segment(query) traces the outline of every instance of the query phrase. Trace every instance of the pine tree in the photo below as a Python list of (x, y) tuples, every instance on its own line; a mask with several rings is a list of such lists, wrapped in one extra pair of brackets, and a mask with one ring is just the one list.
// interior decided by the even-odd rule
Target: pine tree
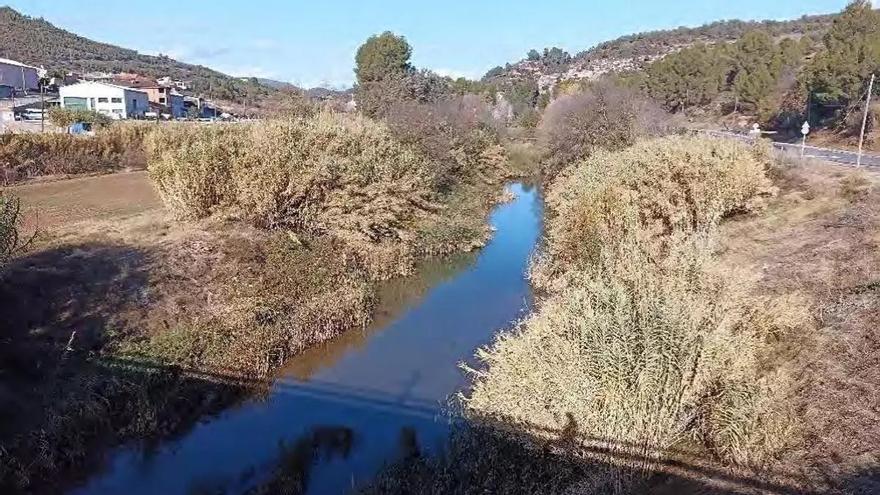
[(814, 100), (822, 104), (838, 106), (846, 106), (859, 99), (865, 88), (866, 83), (872, 72), (880, 72), (880, 12), (873, 10), (868, 0), (856, 0), (847, 6), (841, 15), (835, 19), (832, 26), (823, 39), (823, 47), (805, 72), (805, 86), (812, 92)]
[(647, 89), (650, 94), (664, 103), (669, 110), (678, 111), (690, 106), (706, 104), (718, 95), (724, 81), (726, 65), (716, 48), (703, 45), (696, 45), (668, 56), (654, 63), (648, 68)]
[(732, 81), (732, 88), (737, 100), (752, 110), (758, 110), (770, 96), (780, 75), (782, 66), (782, 56), (770, 36), (765, 31), (751, 31), (738, 41), (733, 48), (734, 70)]

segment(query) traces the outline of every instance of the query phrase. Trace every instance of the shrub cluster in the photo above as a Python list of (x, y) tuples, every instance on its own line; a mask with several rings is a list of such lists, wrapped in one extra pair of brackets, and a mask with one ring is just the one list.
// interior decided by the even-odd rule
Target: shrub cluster
[(147, 164), (143, 149), (144, 137), (152, 126), (148, 124), (120, 123), (99, 130), (94, 136), (81, 136), (59, 133), (46, 133), (0, 134), (0, 185), (7, 185), (31, 178), (48, 175), (65, 175), (116, 171), (128, 168), (142, 168)]
[(22, 236), (20, 231), (22, 218), (21, 211), (21, 203), (19, 199), (0, 191), (0, 268), (14, 255), (29, 245), (32, 239), (27, 239)]
[(473, 94), (445, 99), (433, 104), (425, 104), (412, 101), (398, 102), (392, 107), (385, 119), (393, 135), (402, 142), (414, 146), (440, 166), (435, 171), (436, 186), (442, 190), (447, 190), (461, 183), (487, 182), (492, 183), (499, 179), (499, 169), (505, 167), (506, 157), (498, 141), (498, 133), (494, 126), (490, 106), (480, 97)]
[(563, 172), (555, 182), (546, 199), (553, 215), (548, 223), (548, 255), (559, 264), (594, 264), (602, 251), (640, 236), (664, 239), (680, 232), (702, 232), (717, 224), (723, 216), (754, 208), (761, 199), (773, 191), (771, 182), (765, 175), (766, 164), (771, 160), (769, 150), (762, 147), (750, 148), (734, 142), (703, 138), (669, 137), (645, 141), (618, 152), (599, 151), (587, 160)]
[(415, 253), (438, 253), (468, 247), (487, 234), (481, 212), (472, 211), (487, 201), (453, 201), (467, 185), (489, 182), (503, 173), (504, 155), (487, 131), (468, 122), (454, 123), (452, 110), (427, 122), (403, 107), (392, 127), (362, 116), (322, 112), (312, 116), (244, 125), (222, 125), (180, 129), (173, 126), (159, 128), (149, 136), (150, 174), (167, 206), (180, 219), (197, 219), (216, 214), (244, 219), (262, 228), (288, 231), (304, 239), (328, 235), (354, 247), (375, 277), (382, 278), (407, 271)]
[(538, 128), (538, 134), (547, 154), (544, 164), (544, 171), (552, 176), (565, 166), (588, 156), (598, 149), (618, 150), (634, 144), (638, 139), (666, 133), (673, 130), (668, 115), (655, 103), (632, 90), (604, 81), (590, 85), (584, 92), (562, 96), (551, 103), (545, 111)]
[(773, 301), (750, 297), (748, 277), (720, 272), (712, 263), (714, 226), (726, 215), (753, 207), (755, 199), (770, 191), (764, 174), (768, 153), (736, 143), (694, 138), (667, 138), (644, 142), (618, 153), (600, 153), (577, 165), (553, 184), (548, 197), (550, 213), (546, 249), (532, 274), (549, 295), (536, 312), (479, 354), (487, 369), (476, 373), (472, 394), (466, 398), (467, 412), (474, 418), (511, 432), (524, 430), (541, 439), (568, 438), (581, 453), (602, 452), (600, 465), (607, 465), (599, 492), (622, 492), (660, 460), (672, 457), (671, 450), (694, 440), (716, 458), (736, 463), (759, 464), (785, 440), (785, 423), (772, 407), (773, 387), (783, 381), (761, 368), (761, 355), (774, 335), (801, 323), (801, 314)]
[(215, 212), (233, 209), (258, 225), (269, 228), (294, 227), (312, 232), (328, 231), (345, 224), (358, 223), (363, 209), (382, 210), (385, 215), (372, 225), (362, 225), (364, 235), (381, 235), (379, 231), (392, 230), (406, 220), (406, 196), (424, 197), (430, 190), (430, 163), (413, 148), (403, 145), (393, 138), (386, 128), (363, 117), (321, 113), (314, 118), (268, 121), (250, 125), (221, 125), (185, 130), (166, 128), (158, 131), (149, 138), (150, 173), (164, 199), (176, 216), (183, 219), (203, 218)]

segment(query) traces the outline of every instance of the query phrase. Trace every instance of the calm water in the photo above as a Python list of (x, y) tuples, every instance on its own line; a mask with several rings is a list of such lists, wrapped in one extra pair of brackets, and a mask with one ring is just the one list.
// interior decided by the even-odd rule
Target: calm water
[(420, 451), (435, 452), (442, 448), (448, 432), (447, 407), (450, 395), (463, 387), (467, 380), (457, 364), (471, 360), (476, 348), (489, 342), (496, 330), (508, 327), (528, 309), (531, 296), (524, 274), (541, 229), (541, 205), (537, 190), (514, 184), (515, 201), (498, 207), (490, 218), (497, 232), (488, 246), (479, 252), (424, 265), (417, 276), (382, 287), (380, 311), (371, 327), (351, 331), (290, 361), (266, 398), (249, 401), (199, 425), (181, 439), (146, 450), (139, 448), (121, 449), (112, 456), (106, 469), (73, 494), (146, 494), (240, 493), (266, 477), (285, 452), (295, 451), (297, 444), (316, 442), (322, 445), (317, 457), (305, 466), (309, 494), (341, 494), (369, 480), (383, 465), (398, 458), (405, 445), (417, 444)]

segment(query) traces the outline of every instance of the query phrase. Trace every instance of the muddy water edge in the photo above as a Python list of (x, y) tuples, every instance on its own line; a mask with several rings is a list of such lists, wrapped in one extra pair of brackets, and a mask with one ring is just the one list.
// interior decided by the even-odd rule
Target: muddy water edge
[(496, 208), (489, 219), (496, 232), (488, 245), (478, 252), (425, 262), (414, 277), (390, 282), (381, 288), (379, 308), (370, 327), (349, 331), (290, 360), (265, 396), (247, 401), (201, 423), (181, 437), (148, 448), (129, 446), (114, 451), (100, 472), (69, 493), (85, 495), (111, 493), (142, 494), (245, 493), (281, 472), (304, 493), (321, 494), (344, 493), (369, 481), (385, 465), (414, 450), (428, 454), (440, 452), (447, 441), (450, 424), (450, 397), (467, 384), (459, 363), (472, 361), (475, 349), (489, 342), (499, 329), (507, 328), (530, 308), (532, 297), (525, 275), (528, 263), (541, 234), (542, 203), (537, 188), (516, 184), (510, 187), (517, 198)]

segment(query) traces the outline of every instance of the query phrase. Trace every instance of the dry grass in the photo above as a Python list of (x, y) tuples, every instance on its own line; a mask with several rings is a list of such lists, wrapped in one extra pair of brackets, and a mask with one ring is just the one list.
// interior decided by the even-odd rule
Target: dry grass
[(29, 237), (23, 232), (22, 226), (23, 220), (21, 210), (21, 202), (18, 198), (0, 190), (0, 268), (13, 256), (18, 254), (30, 244), (33, 240), (33, 236)]
[(803, 166), (788, 165), (776, 171), (781, 194), (762, 215), (725, 224), (721, 232), (722, 262), (726, 266), (752, 270), (759, 274), (759, 286), (763, 293), (781, 297), (794, 294), (809, 298), (816, 325), (812, 332), (795, 334), (781, 341), (775, 360), (792, 368), (793, 386), (787, 401), (795, 412), (797, 431), (805, 440), (780, 461), (778, 468), (800, 473), (809, 480), (809, 487), (815, 491), (837, 493), (876, 493), (880, 488), (880, 415), (878, 363), (880, 298), (876, 284), (880, 277), (880, 249), (880, 196), (876, 193), (880, 177), (873, 171), (860, 171), (824, 163), (809, 163)]
[(566, 270), (594, 265), (603, 251), (631, 242), (648, 242), (651, 238), (662, 242), (675, 232), (702, 232), (717, 224), (724, 216), (757, 208), (774, 191), (765, 173), (770, 151), (763, 148), (751, 148), (735, 142), (700, 138), (670, 137), (641, 142), (621, 152), (600, 152), (587, 160), (571, 167), (556, 180), (547, 195), (548, 208), (547, 247), (544, 255), (548, 262), (539, 272)]
[(619, 150), (635, 144), (638, 140), (669, 133), (675, 128), (672, 118), (659, 105), (633, 90), (604, 81), (591, 84), (581, 93), (561, 96), (552, 102), (544, 112), (537, 130), (540, 141), (545, 150), (545, 159), (542, 167), (545, 175), (552, 176), (574, 162), (586, 158), (598, 150)]
[(149, 124), (133, 123), (120, 123), (99, 130), (95, 136), (81, 136), (59, 133), (36, 133), (0, 134), (0, 185), (8, 185), (32, 178), (50, 175), (59, 176), (94, 173), (103, 173), (134, 168), (142, 168), (147, 164), (143, 146), (144, 135), (153, 127)]
[(563, 430), (570, 439), (569, 449), (575, 453), (596, 443), (609, 446), (611, 455), (628, 454), (630, 460), (602, 472), (599, 491), (624, 492), (679, 448), (694, 448), (719, 461), (762, 468), (789, 440), (785, 411), (774, 402), (787, 381), (781, 371), (767, 365), (763, 358), (774, 339), (804, 325), (806, 317), (798, 304), (752, 296), (750, 278), (741, 272), (720, 270), (713, 261), (715, 230), (722, 217), (754, 208), (755, 200), (772, 191), (764, 173), (770, 159), (766, 152), (735, 143), (701, 139), (669, 138), (642, 143), (622, 152), (597, 155), (577, 165), (551, 186), (547, 201), (551, 210), (546, 249), (536, 268), (536, 277), (549, 292), (538, 311), (479, 354), (486, 368), (475, 372), (474, 389), (466, 399), (468, 415), (477, 421), (516, 434), (551, 441)]
[[(178, 218), (195, 219), (214, 215), (242, 218), (262, 228), (288, 231), (297, 238), (331, 236), (352, 247), (376, 279), (408, 273), (416, 256), (427, 253), (447, 252), (481, 243), (487, 235), (481, 218), (491, 193), (473, 190), (481, 201), (458, 201), (464, 181), (414, 145), (401, 142), (383, 125), (362, 117), (321, 112), (313, 117), (240, 126), (217, 126), (184, 132), (173, 128), (153, 133), (150, 138), (151, 160), (150, 173), (167, 205)], [(481, 163), (488, 148), (462, 150), (469, 159)], [(489, 175), (496, 181), (503, 176), (502, 164), (496, 164)]]

